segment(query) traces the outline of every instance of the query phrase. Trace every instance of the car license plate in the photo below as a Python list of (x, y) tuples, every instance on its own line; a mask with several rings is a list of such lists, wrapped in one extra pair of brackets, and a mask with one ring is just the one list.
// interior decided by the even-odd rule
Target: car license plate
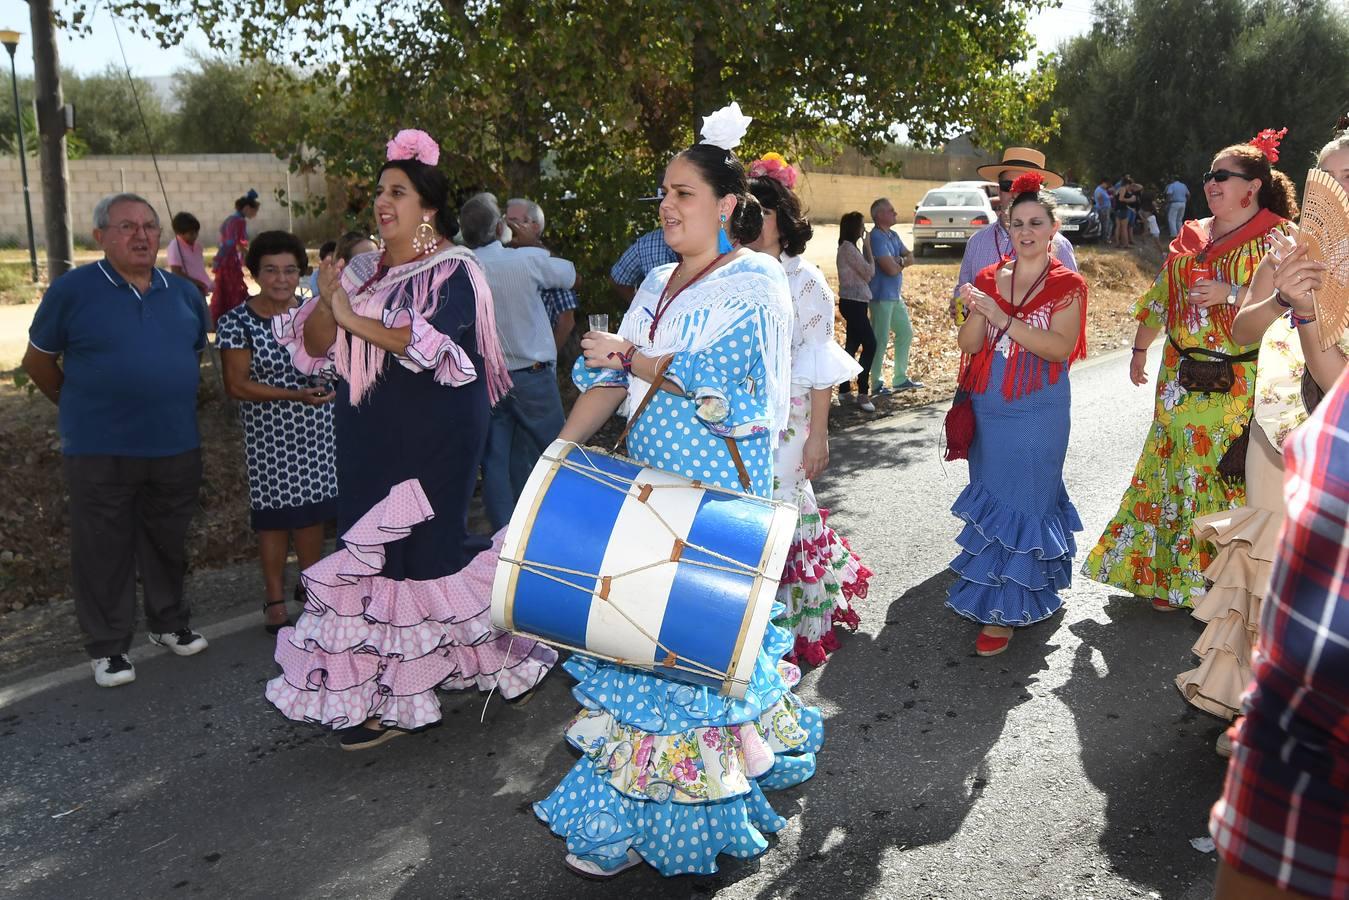
[(966, 237), (965, 233), (960, 231), (937, 231), (937, 239), (947, 238), (962, 239)]
[(1060, 224), (1060, 231), (1077, 232), (1081, 227), (1077, 224)]

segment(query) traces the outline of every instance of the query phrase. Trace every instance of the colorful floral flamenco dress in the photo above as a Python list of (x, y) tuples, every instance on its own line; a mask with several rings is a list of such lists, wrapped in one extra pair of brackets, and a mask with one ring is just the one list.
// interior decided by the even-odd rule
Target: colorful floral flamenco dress
[(775, 459), (774, 498), (798, 507), (798, 526), (777, 597), (787, 612), (774, 623), (793, 632), (794, 644), (789, 661), (820, 666), (838, 645), (835, 625), (855, 631), (860, 621), (851, 601), (866, 598), (868, 580), (873, 574), (826, 521), (829, 511), (819, 508), (811, 481), (804, 475), (803, 452), (811, 428), (811, 391), (828, 389), (855, 376), (862, 369), (834, 340), (834, 298), (821, 270), (801, 257), (782, 255), (782, 260), (792, 292), (795, 312), (792, 339), (792, 381), (788, 425), (781, 434)]
[(1256, 361), (1233, 363), (1235, 379), (1230, 392), (1208, 393), (1187, 391), (1179, 381), (1180, 348), (1202, 348), (1235, 357), (1258, 348), (1238, 345), (1230, 338), (1236, 307), (1225, 305), (1204, 309), (1187, 302), (1188, 289), (1195, 266), (1209, 267), (1212, 278), (1241, 287), (1248, 284), (1269, 246), (1269, 231), (1286, 229), (1285, 220), (1263, 209), (1246, 226), (1211, 247), (1206, 222), (1187, 222), (1152, 288), (1137, 303), (1134, 316), (1145, 326), (1162, 330), (1166, 339), (1157, 384), (1154, 415), (1137, 465), (1119, 509), (1084, 562), (1082, 574), (1154, 602), (1164, 601), (1175, 608), (1189, 608), (1208, 589), (1203, 573), (1214, 560), (1213, 543), (1194, 535), (1196, 519), (1244, 505), (1246, 492), (1241, 485), (1220, 477), (1217, 465), (1230, 445), (1250, 424)]
[(283, 673), (268, 683), (265, 696), (287, 717), (336, 729), (358, 726), (374, 716), (385, 726), (414, 730), (441, 718), (435, 688), (496, 687), (508, 699), (533, 689), (557, 659), (554, 649), (495, 629), (490, 625), (490, 593), (501, 535), (491, 541), (468, 532), (467, 510), (485, 445), (490, 404), (510, 386), (495, 330), (491, 296), (479, 267), (468, 252), (454, 247), (384, 270), (378, 252), (356, 256), (341, 277), (355, 311), (393, 328), (411, 326), (412, 339), (403, 355), (388, 354), (341, 329), (325, 358), (306, 353), (302, 330), (318, 299), (273, 320), (274, 333), (306, 375), (336, 370), (336, 422), (339, 550), (301, 573), (308, 600), (296, 625), (279, 632), (274, 656)]
[(1086, 281), (1052, 257), (1043, 287), (1017, 308), (999, 294), (996, 277), (999, 264), (988, 266), (976, 276), (974, 286), (995, 299), (1003, 311), (1036, 328), (1048, 329), (1054, 315), (1078, 302), (1080, 314), (1077, 342), (1067, 362), (1051, 364), (989, 325), (982, 349), (962, 362), (961, 383), (969, 391), (977, 425), (969, 452), (970, 481), (950, 509), (965, 524), (956, 541), (961, 550), (950, 566), (958, 577), (948, 592), (946, 605), (959, 615), (983, 625), (1022, 627), (1047, 619), (1064, 605), (1060, 592), (1070, 586), (1076, 545), (1074, 533), (1083, 527), (1064, 485), (1063, 472), (1070, 432), (1071, 389), (1068, 374), (1071, 364), (1085, 356)]
[(213, 324), (223, 315), (248, 300), (248, 293), (243, 274), (243, 266), (248, 244), (247, 219), (237, 211), (226, 218), (220, 228), (220, 242), (213, 263), (215, 274), (215, 288), (211, 297), (210, 310)]
[[(791, 633), (770, 623), (744, 700), (720, 696), (717, 691), (578, 654), (563, 665), (578, 682), (572, 692), (583, 707), (567, 728), (567, 740), (583, 755), (548, 797), (534, 804), (537, 815), (564, 839), (570, 853), (605, 870), (616, 870), (639, 856), (665, 875), (715, 873), (719, 854), (750, 859), (767, 849), (764, 833), (778, 832), (787, 822), (771, 808), (763, 791), (793, 786), (812, 776), (824, 733), (820, 710), (803, 706), (791, 691), (801, 672), (781, 657), (791, 649)], [(724, 439), (736, 440), (756, 496), (771, 497), (773, 438), (786, 424), (789, 386), (790, 296), (781, 264), (764, 254), (748, 254), (717, 269), (679, 293), (651, 336), (652, 312), (675, 266), (665, 264), (649, 273), (623, 320), (621, 333), (646, 355), (673, 357), (666, 376), (684, 393), (659, 392), (629, 433), (628, 453), (638, 462), (738, 491), (742, 489)], [(572, 376), (582, 390), (627, 387), (632, 410), (649, 385), (613, 369), (587, 370), (579, 360)]]

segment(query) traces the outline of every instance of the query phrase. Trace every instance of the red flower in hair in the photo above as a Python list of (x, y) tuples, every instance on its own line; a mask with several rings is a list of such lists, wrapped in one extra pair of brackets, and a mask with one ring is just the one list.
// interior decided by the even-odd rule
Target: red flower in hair
[(1012, 184), (1011, 193), (1016, 196), (1026, 192), (1038, 192), (1043, 186), (1045, 179), (1041, 173), (1032, 171), (1024, 173), (1016, 177)]
[(1273, 129), (1262, 129), (1257, 136), (1251, 139), (1248, 143), (1261, 151), (1271, 164), (1278, 162), (1279, 158), (1278, 146), (1289, 129), (1285, 127), (1277, 131)]

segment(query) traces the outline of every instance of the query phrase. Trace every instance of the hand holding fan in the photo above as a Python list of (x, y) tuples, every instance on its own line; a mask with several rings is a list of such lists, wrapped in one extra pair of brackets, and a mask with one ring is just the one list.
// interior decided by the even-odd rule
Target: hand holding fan
[(1299, 223), (1300, 241), (1308, 247), (1307, 258), (1325, 264), (1326, 268), (1321, 287), (1314, 295), (1319, 342), (1324, 351), (1337, 342), (1349, 324), (1349, 195), (1331, 175), (1319, 169), (1311, 169), (1308, 174)]

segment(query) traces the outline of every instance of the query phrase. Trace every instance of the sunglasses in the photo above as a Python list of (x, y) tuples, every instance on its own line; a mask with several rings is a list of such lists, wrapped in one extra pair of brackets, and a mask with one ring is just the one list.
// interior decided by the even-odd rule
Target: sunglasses
[(998, 180), (999, 190), (1005, 193), (1010, 193), (1013, 187), (1014, 180)]
[(1249, 181), (1254, 179), (1242, 173), (1224, 169), (1219, 169), (1206, 172), (1202, 177), (1202, 181), (1205, 185), (1211, 181), (1215, 181), (1222, 183), (1234, 177)]

